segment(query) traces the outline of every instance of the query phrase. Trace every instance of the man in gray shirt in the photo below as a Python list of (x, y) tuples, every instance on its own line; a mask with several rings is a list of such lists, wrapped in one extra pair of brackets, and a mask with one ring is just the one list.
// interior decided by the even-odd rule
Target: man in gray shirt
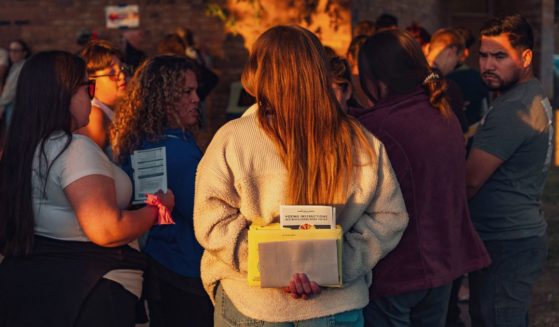
[(531, 27), (523, 17), (516, 15), (490, 20), (481, 28), (480, 67), (483, 80), (490, 90), (497, 92), (498, 96), (488, 112), (480, 122), (467, 163), (467, 184), (472, 219), (492, 259), (491, 267), (470, 274), (470, 311), (473, 326), (527, 326), (533, 284), (541, 272), (547, 255), (546, 229), (547, 225), (543, 215), (540, 199), (552, 154), (552, 108), (538, 80), (534, 78), (532, 69), (533, 49), (533, 35)]

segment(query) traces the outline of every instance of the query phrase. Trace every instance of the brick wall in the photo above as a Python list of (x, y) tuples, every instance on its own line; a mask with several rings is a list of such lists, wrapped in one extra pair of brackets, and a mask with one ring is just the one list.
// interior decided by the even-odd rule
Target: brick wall
[(361, 20), (370, 20), (374, 22), (378, 16), (385, 12), (396, 16), (399, 20), (399, 27), (404, 28), (408, 26), (413, 22), (417, 22), (431, 32), (449, 23), (448, 15), (445, 14), (447, 6), (445, 0), (425, 0), (421, 1), (415, 0), (385, 1), (355, 0), (352, 3), (352, 21), (354, 24)]
[[(207, 100), (206, 114), (209, 125), (207, 132), (208, 136), (224, 122), (224, 112), (227, 105), (230, 82), (238, 80), (248, 53), (241, 36), (226, 35), (223, 22), (204, 13), (208, 0), (15, 0), (0, 0), (0, 46), (7, 47), (9, 41), (14, 38), (21, 38), (29, 42), (34, 51), (50, 49), (61, 49), (73, 52), (79, 50), (74, 40), (81, 29), (86, 28), (97, 32), (99, 36), (119, 44), (121, 31), (105, 29), (104, 11), (105, 5), (128, 4), (138, 4), (140, 8), (140, 25), (148, 30), (144, 50), (149, 54), (154, 54), (157, 43), (162, 36), (172, 31), (178, 26), (186, 26), (194, 31), (198, 44), (212, 59), (214, 69), (220, 76), (220, 83)], [(449, 11), (449, 2), (445, 0), (402, 0), (398, 1), (384, 0), (352, 0), (350, 5), (352, 25), (363, 19), (375, 20), (377, 16), (386, 11), (398, 16), (402, 29), (415, 21), (432, 32), (438, 28), (452, 23), (454, 18)], [(526, 14), (536, 29), (538, 40), (536, 54), (544, 59), (537, 58), (537, 71), (549, 90), (551, 53), (553, 52), (553, 35), (552, 26), (542, 29), (552, 23), (553, 0), (489, 0), (492, 13), (504, 13), (511, 11), (517, 11)], [(235, 0), (217, 0), (216, 2), (224, 7), (229, 3), (235, 4)], [(347, 38), (349, 31), (339, 37)], [(337, 0), (346, 3), (350, 0)], [(479, 16), (481, 22), (484, 17)]]
[(238, 78), (246, 56), (246, 51), (238, 39), (225, 35), (222, 21), (205, 15), (206, 0), (142, 0), (138, 1), (120, 0), (0, 0), (0, 45), (6, 49), (11, 39), (21, 38), (29, 43), (34, 52), (51, 49), (58, 49), (76, 52), (80, 47), (74, 42), (80, 30), (86, 28), (98, 33), (100, 38), (106, 39), (117, 45), (121, 43), (121, 31), (105, 28), (104, 9), (106, 5), (127, 4), (140, 4), (140, 24), (148, 31), (143, 49), (149, 56), (156, 53), (157, 43), (164, 35), (171, 32), (178, 26), (185, 26), (192, 30), (200, 48), (211, 56), (214, 67), (221, 78), (220, 83), (207, 101), (207, 120), (211, 121), (209, 135), (218, 126), (223, 123), (222, 112), (227, 104), (229, 83)]

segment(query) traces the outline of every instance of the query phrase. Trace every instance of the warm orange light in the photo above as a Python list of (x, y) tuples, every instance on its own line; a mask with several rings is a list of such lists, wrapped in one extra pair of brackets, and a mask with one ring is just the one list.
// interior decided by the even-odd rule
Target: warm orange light
[(340, 0), (336, 1), (319, 0), (315, 8), (309, 6), (308, 2), (303, 0), (289, 1), (263, 0), (251, 1), (228, 0), (226, 5), (229, 12), (235, 20), (230, 27), (232, 32), (238, 33), (244, 37), (246, 49), (250, 49), (253, 43), (260, 34), (272, 26), (280, 24), (289, 25), (299, 25), (306, 28), (315, 33), (324, 44), (331, 47), (340, 55), (344, 55), (351, 40), (351, 17), (349, 1)]

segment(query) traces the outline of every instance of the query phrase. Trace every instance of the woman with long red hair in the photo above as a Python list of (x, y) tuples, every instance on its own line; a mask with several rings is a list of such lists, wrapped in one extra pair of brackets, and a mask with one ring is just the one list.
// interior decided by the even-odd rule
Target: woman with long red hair
[[(201, 265), (202, 279), (206, 290), (215, 303), (214, 320), (217, 327), (251, 323), (268, 324), (303, 321), (310, 326), (363, 326), (362, 308), (368, 303), (368, 288), (372, 278), (370, 269), (397, 244), (407, 223), (407, 215), (400, 190), (382, 144), (342, 110), (332, 90), (324, 50), (316, 36), (301, 27), (275, 26), (263, 33), (256, 41), (242, 77), (243, 87), (258, 100), (242, 117), (227, 124), (218, 131), (199, 164), (196, 183), (194, 218), (196, 236), (205, 250)], [(303, 272), (296, 273), (286, 289), (249, 287), (247, 281), (247, 235), (250, 224), (267, 225), (278, 222), (280, 204), (311, 205), (331, 205), (336, 207), (337, 223), (343, 227), (343, 288), (322, 288)]]

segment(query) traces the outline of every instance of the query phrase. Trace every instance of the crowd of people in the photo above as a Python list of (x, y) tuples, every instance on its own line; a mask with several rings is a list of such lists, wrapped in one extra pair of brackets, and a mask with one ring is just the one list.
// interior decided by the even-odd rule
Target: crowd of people
[[(0, 156), (0, 326), (129, 326), (149, 320), (150, 326), (463, 326), (457, 301), (464, 277), (469, 279), (469, 311), (473, 326), (527, 326), (532, 289), (547, 257), (546, 224), (540, 200), (552, 152), (552, 107), (533, 71), (534, 34), (528, 22), (520, 14), (492, 19), (484, 24), (479, 35), (479, 71), (464, 64), (477, 37), (463, 27), (442, 28), (431, 34), (416, 23), (402, 31), (395, 16), (383, 13), (376, 21), (359, 22), (345, 57), (322, 45), (316, 35), (302, 27), (277, 25), (262, 33), (253, 45), (241, 77), (242, 87), (255, 101), (241, 116), (221, 126), (204, 152), (198, 147), (194, 131), (201, 121), (201, 104), (220, 79), (210, 68), (208, 59), (195, 47), (191, 31), (181, 28), (161, 39), (156, 56), (146, 57), (138, 48), (139, 31), (126, 31), (124, 50), (104, 40), (89, 40), (77, 54), (54, 50), (35, 53), (20, 39), (9, 44), (9, 65), (0, 71), (0, 115), (6, 131)], [(307, 271), (297, 271), (283, 288), (257, 288), (247, 284), (248, 227), (278, 223), (280, 204), (335, 206), (336, 223), (342, 227), (342, 287), (320, 286)], [(145, 203), (138, 201), (139, 178), (134, 153), (162, 148), (168, 189), (148, 194)]]

